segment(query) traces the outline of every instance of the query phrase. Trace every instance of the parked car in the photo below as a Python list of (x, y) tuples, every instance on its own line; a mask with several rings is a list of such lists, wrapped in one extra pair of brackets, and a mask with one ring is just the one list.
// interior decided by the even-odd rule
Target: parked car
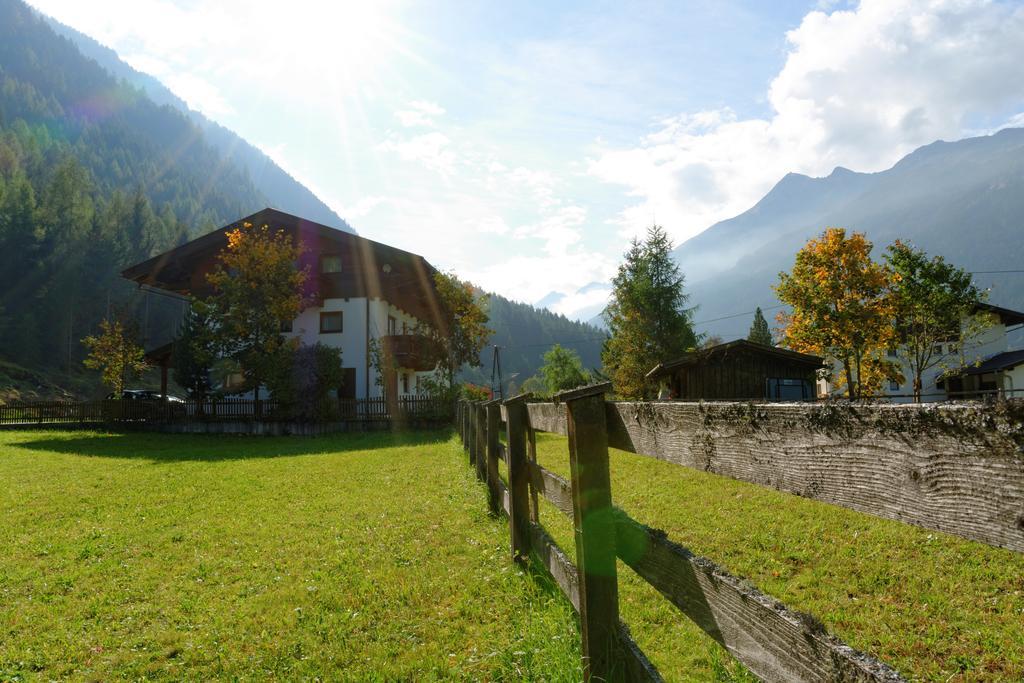
[(115, 404), (109, 404), (107, 411), (110, 418), (120, 420), (138, 420), (165, 419), (169, 417), (180, 417), (186, 415), (186, 405), (184, 400), (178, 397), (169, 395), (165, 399), (159, 391), (140, 389), (127, 389), (122, 391), (119, 397), (113, 392), (106, 396), (107, 401), (120, 400)]
[[(125, 400), (137, 400), (160, 401), (164, 400), (163, 396), (158, 391), (141, 389), (127, 389), (122, 391), (120, 399)], [(182, 404), (186, 401), (178, 397), (171, 395), (167, 395), (166, 400), (171, 403), (177, 403)], [(106, 395), (106, 400), (113, 400), (118, 397), (113, 393)]]

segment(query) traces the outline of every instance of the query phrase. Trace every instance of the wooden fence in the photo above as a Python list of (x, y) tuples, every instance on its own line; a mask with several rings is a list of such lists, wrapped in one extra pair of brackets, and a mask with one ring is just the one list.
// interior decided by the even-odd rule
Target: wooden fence
[(127, 399), (78, 402), (29, 402), (0, 405), (0, 426), (34, 426), (55, 425), (82, 426), (104, 424), (158, 425), (180, 425), (215, 422), (270, 422), (315, 423), (338, 422), (368, 423), (424, 421), (446, 422), (451, 420), (452, 406), (449, 402), (423, 397), (406, 397), (390, 401), (384, 398), (364, 399), (329, 399), (325, 401), (302, 403), (285, 403), (270, 399), (258, 401), (229, 398), (179, 401)]
[[(1024, 552), (1024, 403), (963, 406), (878, 406), (773, 404), (613, 403), (603, 400), (608, 384), (562, 393), (555, 403), (528, 403), (526, 395), (501, 402), (461, 402), (456, 412), (457, 427), (479, 478), (488, 484), (490, 507), (509, 516), (512, 556), (519, 561), (531, 556), (546, 568), (579, 613), (585, 680), (656, 681), (661, 677), (633, 641), (618, 615), (616, 557), (625, 563), (761, 679), (768, 681), (903, 681), (899, 673), (873, 657), (850, 648), (825, 631), (818, 619), (788, 608), (728, 573), (725, 569), (668, 540), (665, 534), (635, 521), (613, 506), (609, 473), (609, 446), (885, 517)], [(574, 521), (577, 564), (573, 564), (540, 524), (536, 500), (539, 494)], [(567, 435), (571, 478), (567, 481), (536, 463), (534, 430)], [(508, 463), (508, 485), (498, 477), (498, 458)], [(507, 444), (498, 441), (503, 425)]]

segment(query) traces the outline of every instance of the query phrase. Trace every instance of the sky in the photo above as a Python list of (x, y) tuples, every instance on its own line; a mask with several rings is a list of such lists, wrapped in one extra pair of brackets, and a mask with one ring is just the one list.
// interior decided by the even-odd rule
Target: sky
[(839, 166), (865, 172), (883, 170), (917, 147), (938, 139), (953, 140), (1024, 123), (1024, 2), (969, 0), (803, 1), (679, 0), (668, 2), (496, 2), (383, 0), (348, 2), (229, 0), (29, 0), (37, 9), (111, 47), (130, 65), (159, 79), (192, 107), (257, 145), (367, 237), (424, 255), (430, 262), (494, 292), (576, 317), (602, 303), (607, 289), (586, 285), (609, 282), (630, 240), (656, 221), (679, 244), (715, 223), (747, 210), (789, 171), (823, 177)]

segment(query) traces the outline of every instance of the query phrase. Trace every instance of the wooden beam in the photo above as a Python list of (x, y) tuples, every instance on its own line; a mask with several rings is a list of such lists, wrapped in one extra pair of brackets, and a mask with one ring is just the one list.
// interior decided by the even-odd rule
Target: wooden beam
[(512, 556), (515, 561), (522, 562), (530, 556), (529, 479), (529, 464), (526, 445), (527, 422), (525, 404), (525, 396), (510, 399), (503, 404), (506, 417), (507, 458), (509, 489), (509, 508), (511, 547)]
[(529, 470), (532, 488), (550, 502), (564, 514), (572, 520), (574, 511), (571, 484), (563, 478), (541, 466), (533, 463), (529, 463)]
[(709, 635), (724, 646), (763, 681), (865, 681), (894, 682), (904, 680), (897, 672), (878, 660), (850, 648), (828, 633), (816, 618), (791, 610), (704, 558), (695, 557), (690, 551), (666, 539), (664, 533), (649, 528), (620, 513), (616, 519), (619, 557)]
[(609, 386), (601, 385), (565, 393), (566, 404), (577, 566), (579, 571), (580, 592), (579, 607), (582, 645), (584, 682), (623, 680), (625, 675), (618, 636), (618, 602), (615, 529), (611, 497), (604, 395)]
[(501, 484), (498, 465), (499, 429), (499, 420), (500, 402), (496, 400), (485, 403), (486, 435), (485, 451), (486, 459), (486, 470), (485, 475), (489, 493), (489, 504), (492, 514), (498, 514), (501, 510), (501, 506), (499, 486)]

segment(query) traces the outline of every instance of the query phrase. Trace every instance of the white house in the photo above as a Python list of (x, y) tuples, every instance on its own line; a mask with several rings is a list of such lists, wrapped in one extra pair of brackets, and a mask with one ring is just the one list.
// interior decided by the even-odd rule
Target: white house
[[(975, 313), (992, 315), (992, 324), (976, 337), (967, 341), (962, 348), (956, 340), (935, 343), (934, 351), (936, 364), (925, 372), (922, 378), (922, 401), (929, 402), (962, 398), (972, 398), (1001, 391), (1010, 396), (1024, 397), (1024, 350), (1009, 350), (1009, 332), (1024, 324), (1024, 313), (980, 302), (975, 308)], [(901, 363), (904, 382), (885, 382), (882, 393), (896, 403), (913, 401), (913, 373), (908, 365)], [(825, 382), (819, 379), (818, 388), (820, 395), (826, 395), (834, 389)], [(889, 359), (899, 362), (897, 352), (889, 351)]]
[[(310, 346), (318, 342), (341, 349), (345, 379), (337, 394), (349, 398), (405, 397), (418, 394), (422, 378), (432, 374), (437, 364), (428, 339), (414, 332), (422, 325), (437, 328), (439, 307), (433, 277), (436, 271), (422, 256), (268, 208), (122, 271), (128, 280), (185, 296), (203, 296), (211, 291), (205, 277), (216, 265), (218, 255), (227, 243), (227, 233), (245, 222), (282, 231), (302, 245), (301, 265), (309, 270), (306, 295), (315, 302), (292, 321), (282, 321), (282, 333)], [(375, 345), (392, 360), (388, 365), (397, 369), (380, 378), (372, 360), (371, 346)], [(169, 348), (150, 356), (157, 359), (166, 374), (171, 355)]]

